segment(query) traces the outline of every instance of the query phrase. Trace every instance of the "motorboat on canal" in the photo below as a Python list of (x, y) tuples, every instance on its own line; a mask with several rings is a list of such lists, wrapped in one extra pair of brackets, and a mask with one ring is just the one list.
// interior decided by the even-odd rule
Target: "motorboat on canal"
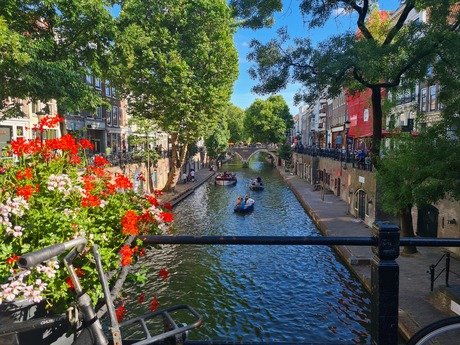
[(237, 178), (235, 173), (225, 171), (222, 173), (220, 173), (215, 176), (215, 184), (220, 185), (226, 186), (227, 185), (236, 185), (237, 181)]
[(265, 187), (263, 183), (259, 183), (252, 181), (249, 185), (249, 189), (252, 191), (260, 191), (264, 190)]
[(260, 191), (264, 190), (265, 187), (263, 182), (261, 178), (259, 177), (257, 177), (257, 178), (250, 181), (249, 185), (249, 189), (252, 191)]
[(237, 198), (236, 205), (234, 208), (234, 212), (239, 213), (247, 213), (253, 210), (254, 208), (255, 201), (247, 195), (246, 194), (245, 198), (239, 197)]
[(234, 208), (234, 212), (239, 213), (247, 213), (253, 210), (254, 208), (254, 203), (253, 203), (249, 205), (243, 205), (235, 206)]

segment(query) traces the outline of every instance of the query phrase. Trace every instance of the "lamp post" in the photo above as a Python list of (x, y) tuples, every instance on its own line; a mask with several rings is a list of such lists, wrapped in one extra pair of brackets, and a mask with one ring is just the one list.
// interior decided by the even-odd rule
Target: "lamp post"
[(348, 140), (348, 133), (350, 128), (350, 124), (351, 124), (349, 120), (348, 120), (344, 122), (345, 133), (345, 137), (346, 153), (346, 162), (348, 161), (349, 157)]

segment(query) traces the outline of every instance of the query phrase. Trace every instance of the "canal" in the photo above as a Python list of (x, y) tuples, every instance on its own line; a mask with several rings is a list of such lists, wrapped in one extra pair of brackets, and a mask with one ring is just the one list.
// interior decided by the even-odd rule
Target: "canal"
[[(190, 304), (204, 316), (204, 324), (190, 333), (190, 340), (248, 341), (265, 342), (339, 342), (361, 344), (370, 343), (370, 298), (363, 286), (349, 271), (331, 248), (324, 246), (161, 245), (161, 249), (153, 249), (148, 252), (148, 269), (151, 275), (145, 286), (141, 287), (146, 299), (156, 296), (161, 308), (179, 304)], [(238, 181), (236, 186), (217, 186), (211, 180), (196, 189), (194, 193), (175, 206), (173, 210), (177, 235), (240, 236), (323, 236), (275, 169), (260, 154), (250, 161), (249, 168), (242, 168), (242, 161), (232, 161), (221, 168), (237, 173)], [(236, 198), (248, 194), (255, 200), (255, 208), (252, 213), (244, 215), (234, 213), (233, 208)], [(266, 186), (265, 191), (251, 192), (248, 187), (249, 179), (261, 176)], [(158, 271), (165, 267), (170, 274), (165, 281), (158, 277)], [(134, 295), (139, 293), (132, 287), (127, 290), (128, 294)], [(139, 313), (146, 313), (145, 306)]]

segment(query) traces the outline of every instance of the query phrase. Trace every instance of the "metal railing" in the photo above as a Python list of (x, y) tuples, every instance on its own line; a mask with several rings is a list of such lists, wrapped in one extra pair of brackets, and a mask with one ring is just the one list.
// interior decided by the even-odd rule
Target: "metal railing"
[[(399, 226), (385, 222), (375, 222), (373, 228), (371, 237), (307, 237), (296, 236), (292, 237), (286, 236), (139, 236), (145, 243), (153, 245), (164, 244), (218, 245), (318, 245), (335, 246), (340, 245), (351, 246), (372, 246), (374, 257), (371, 261), (371, 341), (372, 345), (398, 345), (399, 277), (399, 267), (397, 261), (401, 246), (448, 247), (460, 247), (460, 239), (400, 238)], [(196, 345), (213, 344), (231, 344), (227, 342), (205, 341), (194, 341), (188, 343)], [(260, 343), (250, 342), (246, 344), (256, 345)], [(307, 341), (301, 344), (314, 344)], [(242, 345), (246, 343), (237, 342)]]
[(314, 157), (318, 157), (327, 158), (343, 162), (352, 164), (352, 167), (357, 169), (364, 170), (373, 171), (373, 164), (369, 161), (366, 162), (365, 158), (358, 158), (358, 151), (348, 151), (341, 149), (325, 149), (314, 147), (306, 147), (308, 148), (300, 147), (294, 148), (294, 152), (301, 154), (305, 154)]

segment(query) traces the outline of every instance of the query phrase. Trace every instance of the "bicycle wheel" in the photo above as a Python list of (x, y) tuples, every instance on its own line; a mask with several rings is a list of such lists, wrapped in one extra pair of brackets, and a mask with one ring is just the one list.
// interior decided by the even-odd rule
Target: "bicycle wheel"
[(452, 317), (446, 319), (440, 320), (428, 325), (420, 330), (408, 341), (406, 345), (427, 345), (429, 344), (444, 345), (460, 344), (460, 317)]

